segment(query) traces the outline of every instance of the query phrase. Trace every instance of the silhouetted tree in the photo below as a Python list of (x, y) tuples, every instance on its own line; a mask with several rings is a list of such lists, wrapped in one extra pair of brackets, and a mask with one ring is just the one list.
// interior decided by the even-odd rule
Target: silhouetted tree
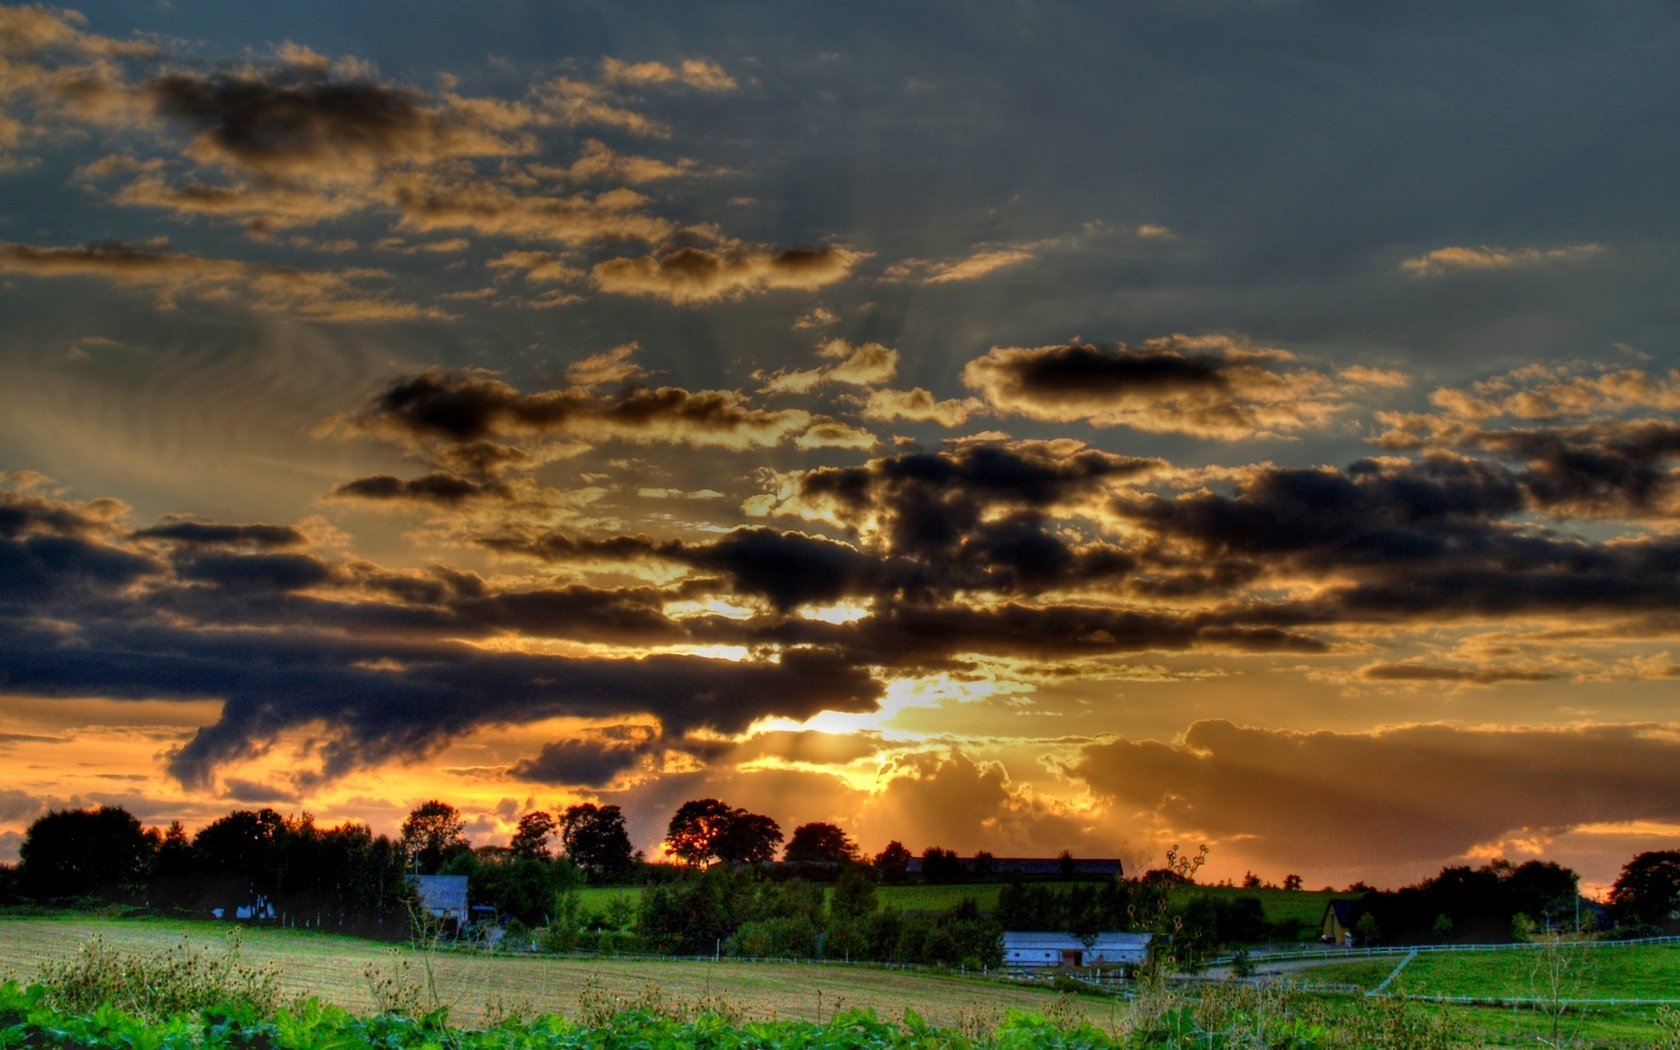
[(202, 828), (194, 837), (193, 850), (198, 870), (207, 883), (203, 892), (206, 901), (224, 909), (224, 917), (232, 918), (242, 906), (258, 909), (262, 902), (274, 903), (281, 885), (286, 821), (277, 811), (266, 807), (258, 811), (242, 810), (234, 811)]
[(891, 840), (884, 849), (873, 858), (872, 865), (883, 882), (894, 883), (903, 881), (912, 855), (902, 843), (896, 840)]
[(120, 807), (104, 806), (94, 809), (52, 811), (36, 819), (27, 827), (20, 850), (20, 880), (24, 893), (39, 900), (96, 896), (112, 899), (131, 897), (146, 883), (154, 846), (134, 816)]
[(403, 823), (401, 829), (402, 843), (419, 874), (437, 874), (452, 854), (470, 849), (460, 812), (453, 805), (437, 800), (428, 800), (413, 809)]
[(560, 816), (559, 827), (562, 847), (567, 858), (585, 873), (593, 883), (627, 878), (633, 863), (632, 849), (621, 808), (616, 805), (599, 806), (593, 803), (581, 803), (567, 808)]
[(195, 858), (190, 840), (181, 822), (175, 819), (160, 836), (153, 864), (149, 896), (153, 906), (166, 911), (187, 908), (191, 899), (191, 886), (195, 868)]
[(527, 860), (548, 860), (551, 856), (547, 841), (557, 832), (558, 826), (553, 816), (545, 811), (538, 810), (524, 814), (519, 818), (516, 830), (510, 841), (509, 848), (514, 857)]
[(787, 844), (784, 859), (791, 863), (827, 862), (838, 863), (854, 861), (857, 856), (857, 847), (842, 828), (832, 823), (815, 822), (801, 825), (795, 829)]
[(1612, 915), (1620, 925), (1661, 925), (1680, 907), (1680, 851), (1665, 850), (1644, 852), (1636, 855), (1624, 866), (1611, 888), (1609, 902)]
[(782, 840), (780, 828), (770, 817), (731, 807), (720, 800), (707, 798), (685, 802), (671, 818), (665, 842), (669, 851), (691, 867), (700, 867), (713, 858), (734, 864), (759, 863), (771, 860)]
[(924, 881), (930, 883), (953, 883), (959, 881), (964, 874), (962, 862), (954, 851), (935, 846), (928, 846), (921, 855), (921, 874)]
[(734, 809), (719, 799), (706, 798), (687, 801), (680, 806), (669, 821), (665, 842), (667, 851), (690, 867), (702, 867), (716, 855), (716, 845), (729, 826)]
[(1303, 881), (1300, 875), (1291, 873), (1286, 875), (1283, 884), (1283, 889), (1287, 891), (1298, 891), (1302, 889)]
[(777, 849), (783, 841), (783, 835), (777, 823), (766, 815), (751, 813), (743, 809), (735, 809), (731, 813), (724, 832), (714, 844), (714, 852), (720, 860), (733, 864), (762, 864), (774, 859)]

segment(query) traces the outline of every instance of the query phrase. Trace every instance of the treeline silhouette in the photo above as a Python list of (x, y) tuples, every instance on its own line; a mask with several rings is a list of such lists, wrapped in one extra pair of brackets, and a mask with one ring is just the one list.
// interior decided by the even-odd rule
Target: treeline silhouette
[[(681, 805), (669, 821), (664, 847), (677, 863), (651, 862), (632, 848), (619, 807), (587, 804), (523, 814), (507, 845), (470, 846), (460, 811), (436, 799), (414, 807), (394, 839), (356, 822), (321, 828), (309, 814), (287, 817), (269, 808), (233, 811), (189, 835), (180, 823), (149, 829), (120, 806), (52, 811), (36, 819), (25, 832), (18, 865), (0, 866), (0, 904), (119, 905), (164, 914), (223, 917), (389, 938), (406, 937), (419, 910), (414, 875), (465, 875), (472, 895), (512, 940), (541, 949), (864, 959), (983, 966), (996, 963), (1003, 929), (1068, 931), (1083, 937), (1110, 930), (1172, 930), (1181, 960), (1221, 947), (1314, 936), (1317, 930), (1299, 920), (1269, 923), (1257, 895), (1197, 893), (1170, 865), (1133, 878), (1074, 882), (1072, 858), (1063, 853), (1062, 883), (996, 874), (986, 852), (968, 861), (934, 845), (917, 857), (898, 841), (866, 858), (843, 829), (829, 823), (802, 824), (785, 840), (775, 820), (711, 798)], [(1533, 929), (1599, 926), (1599, 908), (1579, 898), (1576, 872), (1538, 860), (1443, 869), (1439, 875), (1396, 891), (1365, 890), (1346, 917), (1350, 932), (1366, 943), (1518, 939)], [(1607, 917), (1623, 933), (1651, 933), (1680, 908), (1680, 851), (1640, 853), (1625, 866), (1609, 897)], [(879, 883), (985, 881), (1004, 882), (990, 914), (968, 898), (943, 911), (907, 911), (880, 905), (875, 892)], [(642, 885), (639, 902), (628, 893), (586, 909), (583, 886)]]

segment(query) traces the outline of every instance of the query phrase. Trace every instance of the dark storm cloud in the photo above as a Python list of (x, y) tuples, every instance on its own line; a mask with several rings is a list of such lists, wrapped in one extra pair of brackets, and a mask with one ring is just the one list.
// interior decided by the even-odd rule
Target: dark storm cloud
[(203, 785), (222, 764), (260, 754), (290, 730), (319, 734), (320, 776), (331, 779), (368, 764), (423, 756), (477, 726), (535, 721), (556, 716), (610, 717), (629, 712), (657, 717), (668, 732), (679, 733), (702, 727), (732, 733), (769, 714), (803, 718), (824, 710), (871, 710), (881, 690), (866, 672), (820, 652), (788, 651), (779, 663), (733, 662), (678, 656), (582, 659), (487, 651), (448, 642), (416, 643), (297, 630), (283, 633), (227, 629), (214, 632), (108, 621), (86, 624), (73, 638), (24, 626), (8, 632), (0, 648), (10, 689), (45, 696), (103, 695), (118, 698), (222, 698), (221, 716), (169, 759), (169, 770), (185, 783)]
[(1385, 563), (1444, 556), (1455, 540), (1471, 540), (1491, 534), (1493, 522), (1523, 509), (1523, 492), (1517, 479), (1500, 466), (1451, 457), (1397, 465), (1360, 460), (1346, 470), (1261, 468), (1246, 476), (1234, 497), (1203, 490), (1171, 498), (1149, 495), (1116, 501), (1122, 516), (1149, 527), (1164, 539), (1190, 543), (1207, 553), (1286, 557), (1311, 566)]
[(185, 553), (175, 559), (175, 572), (178, 579), (191, 583), (207, 584), (231, 590), (276, 591), (295, 591), (330, 583), (336, 579), (333, 567), (309, 554), (241, 554), (210, 551)]
[(0, 608), (27, 607), (48, 601), (90, 600), (164, 571), (162, 564), (150, 558), (76, 536), (36, 535), (0, 540)]
[(16, 538), (35, 533), (48, 533), (64, 535), (82, 534), (104, 530), (112, 518), (127, 509), (115, 501), (95, 501), (89, 504), (77, 505), (11, 490), (0, 490), (0, 537)]
[(308, 540), (293, 527), (262, 524), (233, 525), (194, 521), (178, 521), (158, 525), (136, 531), (132, 535), (138, 539), (160, 539), (182, 544), (214, 546), (247, 546), (263, 548), (279, 548), (305, 545)]
[(512, 490), (503, 484), (494, 482), (476, 482), (445, 473), (433, 472), (414, 479), (400, 479), (391, 475), (378, 475), (357, 479), (339, 486), (333, 493), (335, 497), (360, 499), (372, 501), (394, 501), (441, 505), (451, 507), (478, 500), (506, 500), (512, 498)]
[(748, 502), (756, 512), (825, 520), (858, 532), (878, 555), (893, 564), (877, 578), (900, 595), (919, 600), (967, 589), (1029, 594), (1124, 575), (1134, 566), (1130, 555), (1121, 548), (1081, 534), (1074, 523), (1053, 513), (1062, 505), (1093, 498), (1111, 484), (1141, 479), (1162, 465), (1157, 460), (1108, 454), (1071, 442), (1022, 442), (1011, 445), (976, 444), (949, 451), (912, 453), (875, 459), (863, 466), (819, 468), (779, 477), (779, 492)]
[(580, 737), (546, 743), (535, 756), (515, 763), (509, 771), (515, 778), (555, 786), (605, 787), (619, 774), (636, 767), (648, 752), (646, 744), (595, 737)]
[[(1328, 621), (1339, 617), (1397, 622), (1462, 617), (1577, 613), (1585, 609), (1663, 611), (1680, 607), (1680, 548), (1671, 537), (1633, 537), (1600, 542), (1528, 527), (1512, 519), (1528, 506), (1522, 476), (1498, 464), (1440, 455), (1416, 462), (1357, 461), (1345, 471), (1264, 468), (1250, 473), (1233, 496), (1204, 491), (1169, 498), (1150, 495), (1116, 500), (1119, 515), (1150, 530), (1170, 558), (1202, 557), (1210, 567), (1230, 558), (1245, 566), (1257, 561), (1276, 574), (1304, 574), (1346, 584), (1300, 606), (1303, 615)], [(1154, 551), (1139, 556), (1150, 563)]]
[(1193, 724), (1179, 743), (1124, 740), (1088, 746), (1071, 772), (1120, 805), (1157, 812), (1176, 835), (1244, 836), (1243, 848), (1280, 865), (1325, 865), (1351, 856), (1363, 864), (1436, 863), (1512, 833), (1541, 829), (1557, 832), (1590, 823), (1680, 819), (1680, 786), (1672, 774), (1680, 749), (1672, 734), (1649, 726), (1605, 726), (1560, 730), (1524, 729), (1476, 730), (1421, 725), (1371, 733), (1299, 733), (1237, 726), (1221, 720)]
[(1406, 682), (1451, 682), (1483, 685), (1507, 682), (1537, 682), (1557, 678), (1555, 673), (1489, 668), (1478, 669), (1458, 667), (1403, 663), (1399, 664), (1376, 664), (1363, 668), (1360, 672), (1361, 677), (1372, 680)]
[(1087, 421), (1097, 426), (1125, 426), (1153, 433), (1179, 433), (1230, 440), (1321, 425), (1343, 407), (1346, 390), (1359, 384), (1306, 368), (1281, 368), (1279, 362), (1292, 359), (1286, 351), (1252, 349), (1228, 338), (1171, 336), (1136, 346), (1126, 344), (1104, 347), (1079, 342), (1030, 348), (995, 348), (964, 366), (963, 379), (999, 413), (1055, 422)]
[(529, 537), (502, 535), (485, 537), (481, 542), (495, 551), (527, 555), (551, 562), (637, 562), (658, 561), (722, 575), (734, 592), (766, 598), (778, 611), (786, 612), (806, 603), (832, 602), (847, 597), (878, 593), (893, 574), (893, 568), (848, 544), (795, 532), (782, 532), (761, 528), (743, 528), (711, 543), (656, 541), (643, 537), (579, 538), (556, 532)]
[(631, 387), (614, 394), (599, 394), (586, 388), (572, 387), (525, 394), (488, 373), (431, 371), (395, 380), (355, 417), (336, 421), (346, 432), (378, 434), (416, 442), (435, 441), (469, 444), (496, 437), (540, 436), (640, 442), (665, 442), (740, 449), (774, 445), (806, 430), (818, 419), (805, 411), (755, 409), (734, 391), (690, 391), (673, 387)]
[(1595, 517), (1674, 515), (1680, 508), (1673, 503), (1677, 488), (1675, 465), (1680, 456), (1680, 425), (1669, 420), (1605, 421), (1577, 427), (1549, 428), (1544, 427), (1477, 430), (1456, 435), (1453, 445), (1480, 450), (1521, 463), (1521, 480), (1534, 506), (1553, 514)]
[(268, 175), (362, 170), (394, 162), (415, 163), (456, 155), (513, 153), (518, 147), (424, 104), (417, 92), (370, 81), (334, 81), (316, 73), (294, 69), (287, 72), (240, 71), (206, 76), (187, 72), (170, 73), (150, 79), (142, 90), (160, 113), (197, 133), (191, 151), (200, 161), (221, 161)]
[[(1322, 653), (1328, 646), (1311, 635), (1261, 622), (1265, 612), (1180, 614), (1067, 603), (1041, 606), (1014, 602), (981, 608), (913, 603), (896, 604), (849, 624), (837, 625), (808, 620), (747, 624), (745, 638), (764, 644), (807, 644), (834, 649), (856, 664), (928, 670), (957, 667), (965, 654), (1048, 659), (1198, 649), (1255, 652)], [(740, 625), (718, 624), (719, 637), (742, 638)], [(703, 626), (694, 627), (696, 637), (708, 637)]]

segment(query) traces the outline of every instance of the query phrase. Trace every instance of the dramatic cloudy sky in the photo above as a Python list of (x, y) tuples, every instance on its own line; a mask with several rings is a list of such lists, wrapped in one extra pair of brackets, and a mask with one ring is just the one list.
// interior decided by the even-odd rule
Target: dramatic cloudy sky
[(1449, 863), (1545, 855), (1604, 885), (1629, 856), (1680, 836), (1680, 135), (1680, 11), (1671, 2), (1351, 5), (1223, 0), (885, 4), (287, 3), (165, 2), (0, 9), (0, 858), (46, 808), (113, 802), (155, 823), (262, 805), (390, 830), (428, 796), (459, 804), (479, 842), (504, 841), (519, 812), (587, 799), (622, 804), (648, 850), (681, 800), (712, 794), (794, 824), (832, 819), (863, 844), (1154, 859), (1173, 842), (1210, 844), (1214, 876), (1303, 874), (1309, 885), (1409, 881)]

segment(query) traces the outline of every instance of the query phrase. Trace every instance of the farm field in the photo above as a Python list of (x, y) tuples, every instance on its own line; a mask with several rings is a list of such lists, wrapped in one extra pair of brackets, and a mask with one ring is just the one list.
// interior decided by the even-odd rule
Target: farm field
[[(1387, 990), (1409, 994), (1463, 997), (1543, 997), (1554, 993), (1565, 998), (1680, 999), (1680, 945), (1662, 944), (1625, 947), (1572, 947), (1564, 945), (1555, 950), (1526, 948), (1490, 951), (1419, 953), (1401, 971)], [(1386, 956), (1299, 968), (1292, 974), (1302, 980), (1352, 983), (1370, 989), (1387, 977), (1405, 956)], [(1548, 979), (1548, 971), (1560, 974), (1555, 983)]]
[[(1556, 955), (1530, 948), (1469, 952), (1418, 953), (1385, 989), (1394, 994), (1495, 999), (1680, 999), (1680, 944), (1624, 947), (1562, 947)], [(1659, 1006), (1654, 1004), (1579, 1005), (1562, 1013), (1561, 1029), (1586, 1045), (1657, 1046)], [(1535, 1046), (1537, 1039), (1550, 1037), (1552, 1004), (1544, 1003), (1515, 1006), (1445, 1006), (1436, 1008), (1464, 1019), (1493, 1046)], [(1295, 968), (1288, 975), (1302, 981), (1354, 984), (1368, 990), (1382, 983), (1405, 956), (1387, 956)]]
[[(1245, 889), (1216, 886), (1193, 886), (1176, 891), (1175, 896), (1205, 893), (1214, 897), (1255, 896), (1260, 898), (1267, 922), (1276, 923), (1293, 919), (1315, 928), (1321, 920), (1327, 901), (1357, 896), (1352, 894), (1316, 891), (1286, 891), (1278, 889)], [(942, 911), (953, 907), (966, 897), (973, 897), (984, 913), (995, 909), (1003, 883), (988, 883), (936, 885), (914, 884), (877, 886), (876, 899), (882, 905), (909, 911)], [(580, 890), (581, 902), (587, 910), (603, 912), (614, 899), (628, 897), (633, 904), (640, 904), (642, 886), (591, 886)], [(1060, 888), (1081, 883), (1052, 883), (1048, 885)]]
[[(575, 1018), (583, 995), (629, 1002), (648, 995), (672, 1006), (721, 1000), (753, 1019), (818, 1020), (848, 1008), (873, 1008), (882, 1018), (899, 1018), (910, 1009), (937, 1025), (994, 1025), (1011, 1009), (1042, 1013), (1056, 998), (1050, 991), (961, 977), (836, 964), (793, 964), (493, 956), (437, 952), (430, 955), (441, 997), (456, 1024), (479, 1023), (492, 1003)], [(382, 974), (395, 973), (405, 960), (413, 977), (423, 977), (423, 953), (348, 937), (291, 931), (241, 928), (240, 961), (247, 966), (275, 965), (287, 996), (314, 996), (358, 1014), (372, 1013), (375, 1005), (365, 970), (371, 965)], [(182, 940), (219, 949), (230, 929), (218, 923), (90, 918), (0, 918), (0, 978), (27, 983), (36, 976), (42, 961), (71, 959), (85, 941), (97, 935), (109, 946), (127, 952), (164, 951)], [(1076, 1012), (1102, 1027), (1113, 1007), (1109, 1001), (1081, 997), (1072, 1004)]]

